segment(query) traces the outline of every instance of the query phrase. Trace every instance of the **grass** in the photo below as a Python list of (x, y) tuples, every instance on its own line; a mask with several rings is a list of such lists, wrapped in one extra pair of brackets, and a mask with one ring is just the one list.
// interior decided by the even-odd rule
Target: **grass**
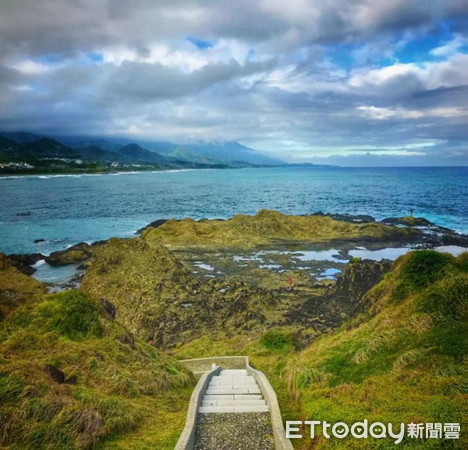
[[(283, 374), (283, 379), (291, 396), (297, 400), (301, 415), (316, 420), (355, 422), (366, 418), (370, 421), (393, 422), (462, 422), (466, 399), (462, 378), (466, 369), (462, 363), (467, 350), (466, 298), (468, 277), (462, 259), (423, 251), (411, 253), (397, 261), (395, 270), (374, 291), (381, 294), (372, 300), (382, 305), (374, 317), (348, 329), (342, 329), (331, 335), (321, 337), (307, 349), (293, 356)], [(347, 439), (331, 448), (359, 448), (359, 444), (351, 439)], [(395, 304), (393, 300), (394, 292), (403, 284), (408, 293)], [(406, 441), (407, 447), (424, 445), (421, 441)], [(318, 440), (318, 447), (327, 445), (325, 440)], [(463, 446), (462, 442), (453, 442), (453, 446)], [(425, 446), (430, 449), (431, 443), (426, 441)]]
[(30, 299), (45, 293), (45, 286), (34, 279), (18, 271), (7, 257), (0, 253), (0, 322), (8, 315)]
[[(59, 448), (66, 449), (82, 449), (94, 447), (111, 448), (129, 448), (125, 443), (135, 441), (130, 448), (148, 448), (151, 443), (157, 448), (171, 448), (182, 429), (194, 379), (177, 361), (131, 335), (123, 326), (107, 317), (98, 303), (80, 291), (73, 290), (51, 295), (40, 293), (12, 311), (0, 324), (0, 446), (25, 449)], [(27, 284), (16, 283), (16, 294), (18, 298), (30, 289)], [(10, 271), (8, 282), (0, 275), (0, 288), (7, 284), (11, 286), (11, 277), (19, 274)], [(157, 423), (163, 430), (159, 435), (155, 429)], [(136, 445), (138, 441), (147, 443), (148, 447)]]
[[(468, 258), (466, 254), (457, 257), (418, 250), (399, 258), (385, 278), (365, 295), (363, 313), (329, 334), (311, 336), (312, 342), (304, 347), (301, 337), (307, 331), (297, 326), (282, 326), (209, 332), (191, 341), (180, 340), (171, 353), (178, 358), (231, 355), (248, 355), (252, 365), (266, 374), (277, 394), (284, 420), (315, 420), (352, 423), (365, 419), (387, 423), (461, 422), (466, 414), (465, 361), (467, 350), (467, 310)], [(33, 285), (13, 268), (0, 265), (0, 291), (15, 299), (14, 307), (8, 309), (0, 326), (0, 445), (23, 449), (50, 448), (160, 449), (173, 448), (184, 425), (186, 411), (194, 380), (175, 359), (140, 340), (117, 321), (110, 320), (103, 312), (99, 303), (79, 290), (46, 296), (40, 285)], [(182, 291), (176, 284), (188, 282), (193, 289), (203, 291), (170, 254), (153, 252), (144, 241), (119, 241), (112, 244), (126, 249), (135, 265), (129, 281), (123, 275), (130, 267), (112, 252), (98, 251), (93, 281), (108, 284), (116, 288), (115, 294), (131, 303), (148, 288), (148, 300), (156, 286), (148, 277), (137, 278), (150, 261), (159, 282), (166, 280), (170, 289), (158, 288), (170, 300)], [(362, 448), (363, 442), (351, 438), (329, 441), (320, 436), (312, 443), (307, 438), (293, 442), (299, 448)], [(230, 307), (243, 312), (245, 307), (235, 295), (228, 305), (218, 304), (231, 320)], [(441, 441), (407, 441), (406, 447), (439, 448)], [(45, 366), (52, 366), (64, 374), (65, 383), (53, 381)], [(369, 448), (391, 448), (391, 441), (368, 441)], [(461, 441), (444, 442), (449, 449), (467, 445), (463, 432)], [(106, 280), (105, 273), (113, 274)]]
[[(467, 337), (468, 333), (466, 316), (468, 281), (466, 254), (457, 258), (433, 252), (410, 252), (395, 262), (392, 270), (382, 282), (369, 291), (365, 300), (369, 305), (369, 309), (331, 334), (321, 336), (303, 350), (295, 350), (292, 329), (279, 327), (265, 333), (238, 340), (227, 339), (221, 335), (206, 337), (180, 347), (175, 351), (178, 357), (198, 357), (227, 354), (244, 354), (250, 357), (251, 364), (266, 374), (277, 394), (284, 420), (325, 420), (333, 423), (343, 421), (349, 424), (365, 419), (387, 423), (462, 422), (466, 414), (466, 388), (463, 380), (466, 374)], [(296, 448), (363, 448), (363, 442), (352, 438), (328, 440), (320, 436), (312, 442), (308, 439), (294, 440)], [(418, 448), (462, 448), (467, 442), (462, 432), (462, 441), (437, 441), (405, 440), (404, 446)], [(367, 441), (368, 448), (392, 448), (391, 440)], [(395, 292), (405, 286), (405, 293), (395, 301)]]

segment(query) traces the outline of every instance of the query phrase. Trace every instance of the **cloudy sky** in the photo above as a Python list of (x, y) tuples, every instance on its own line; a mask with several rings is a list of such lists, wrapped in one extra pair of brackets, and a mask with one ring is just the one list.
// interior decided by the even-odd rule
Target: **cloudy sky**
[(66, 135), (129, 136), (142, 140), (202, 141), (235, 140), (269, 154), (296, 162), (306, 161), (350, 165), (466, 165), (468, 158), (468, 2), (462, 0), (89, 0), (0, 0), (0, 130), (19, 130)]

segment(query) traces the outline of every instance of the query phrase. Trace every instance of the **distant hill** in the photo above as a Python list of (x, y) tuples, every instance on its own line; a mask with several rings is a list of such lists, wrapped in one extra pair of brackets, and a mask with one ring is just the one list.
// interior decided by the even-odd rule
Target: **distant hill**
[(0, 155), (4, 157), (13, 156), (21, 152), (21, 146), (12, 140), (6, 137), (2, 136), (0, 136)]
[(157, 163), (168, 163), (167, 159), (163, 156), (155, 152), (150, 151), (143, 148), (137, 144), (129, 144), (119, 149), (117, 153), (124, 156), (136, 161), (152, 162)]
[(121, 162), (127, 162), (131, 161), (131, 159), (122, 155), (120, 155), (112, 151), (107, 150), (94, 146), (88, 146), (88, 147), (76, 149), (77, 152), (79, 152), (80, 158), (86, 160), (104, 161)]
[(195, 163), (210, 164), (219, 164), (223, 162), (218, 159), (203, 155), (198, 153), (194, 151), (189, 150), (183, 147), (178, 147), (167, 154), (173, 158), (187, 161)]
[(21, 131), (19, 132), (0, 132), (1, 135), (19, 144), (30, 143), (39, 140), (42, 136), (35, 134)]
[[(187, 143), (183, 145), (166, 141), (133, 142), (126, 138), (114, 138), (110, 139), (93, 136), (59, 136), (45, 137), (20, 131), (21, 132), (0, 132), (2, 136), (11, 142), (24, 146), (22, 150), (22, 155), (41, 157), (47, 156), (54, 157), (69, 157), (115, 161), (121, 161), (146, 162), (158, 164), (180, 165), (186, 167), (212, 166), (221, 167), (266, 166), (274, 166), (285, 165), (284, 161), (265, 155), (253, 149), (236, 142)], [(13, 153), (20, 151), (16, 149)]]
[(198, 144), (188, 144), (183, 147), (192, 152), (220, 160), (229, 161), (241, 161), (257, 165), (285, 165), (284, 161), (262, 154), (257, 151), (236, 142), (222, 142), (218, 143)]
[(82, 160), (95, 163), (111, 163), (115, 162), (120, 163), (144, 163), (157, 164), (163, 167), (174, 167), (173, 163), (170, 159), (144, 149), (135, 144), (129, 145), (124, 147), (117, 152), (104, 149), (94, 146), (90, 146), (82, 148), (71, 148), (54, 139), (48, 138), (39, 138), (37, 141), (20, 144), (0, 135), (0, 159), (4, 161), (31, 161), (35, 160), (39, 161), (49, 159)]
[(53, 139), (47, 138), (41, 138), (33, 142), (26, 143), (22, 145), (23, 150), (23, 154), (32, 157), (46, 157), (65, 158), (79, 158), (80, 154), (78, 150), (72, 149)]

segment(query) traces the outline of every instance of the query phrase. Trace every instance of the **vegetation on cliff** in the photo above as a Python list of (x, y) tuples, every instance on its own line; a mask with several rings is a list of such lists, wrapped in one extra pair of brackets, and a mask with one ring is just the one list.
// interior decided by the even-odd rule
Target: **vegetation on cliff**
[[(114, 318), (112, 305), (108, 302), (98, 302), (79, 291), (67, 291), (57, 294), (45, 294), (41, 285), (7, 264), (6, 258), (2, 257), (3, 262), (0, 268), (0, 302), (4, 317), (0, 324), (0, 446), (25, 449), (56, 448), (89, 448), (112, 441), (111, 448), (118, 448), (122, 433), (140, 429), (143, 424), (149, 431), (156, 426), (168, 429), (159, 435), (152, 435), (151, 440), (157, 448), (172, 448), (183, 426), (187, 404), (194, 381), (191, 375), (173, 359), (135, 337)], [(12, 297), (16, 301), (12, 309)]]
[(275, 301), (267, 291), (259, 289), (252, 289), (241, 283), (224, 284), (214, 280), (205, 281), (197, 278), (164, 246), (151, 246), (142, 239), (137, 238), (128, 240), (120, 239), (112, 239), (106, 244), (96, 249), (92, 261), (82, 282), (82, 289), (95, 298), (105, 297), (117, 306), (117, 317), (131, 330), (141, 337), (166, 347), (190, 340), (204, 334), (207, 329), (221, 329), (232, 332), (247, 330), (266, 321), (267, 310), (275, 305)]
[(44, 285), (30, 277), (22, 273), (14, 266), (14, 262), (9, 259), (4, 255), (0, 253), (0, 322), (9, 314), (24, 303), (41, 294), (45, 293), (45, 289)]
[[(284, 283), (295, 271), (279, 273), (258, 268), (254, 275), (262, 278), (263, 283), (246, 283), (238, 276), (227, 273), (215, 279), (196, 275), (188, 260), (179, 256), (192, 253), (195, 262), (200, 252), (189, 248), (236, 247), (336, 239), (410, 239), (415, 231), (377, 224), (355, 224), (336, 221), (328, 217), (285, 216), (265, 210), (253, 217), (238, 216), (228, 221), (169, 221), (157, 228), (147, 228), (140, 239), (113, 239), (92, 248), (80, 290), (46, 295), (43, 285), (17, 270), (9, 259), (0, 254), (0, 396), (5, 399), (0, 408), (0, 445), (22, 448), (87, 448), (97, 445), (112, 448), (172, 448), (183, 426), (193, 379), (166, 351), (179, 358), (247, 354), (254, 365), (266, 373), (277, 393), (284, 419), (356, 422), (365, 419), (386, 423), (461, 422), (466, 395), (462, 381), (466, 348), (468, 254), (457, 257), (426, 250), (411, 252), (392, 263), (351, 259), (337, 281), (312, 282), (297, 274), (293, 283)], [(318, 437), (317, 447), (360, 448), (363, 444), (349, 439), (332, 442)], [(309, 449), (310, 440), (294, 443)], [(423, 445), (419, 440), (406, 444)]]
[[(456, 259), (449, 255), (426, 251), (417, 251), (400, 258), (386, 278), (368, 293), (365, 299), (370, 309), (333, 335), (321, 337), (308, 348), (289, 359), (281, 375), (289, 393), (298, 404), (301, 416), (318, 420), (354, 422), (367, 418), (371, 422), (375, 421), (401, 423), (462, 422), (466, 400), (466, 392), (463, 387), (464, 365), (467, 349), (467, 294), (468, 290), (467, 253)], [(340, 445), (350, 448), (351, 442), (346, 442)], [(432, 444), (439, 447), (440, 441)]]

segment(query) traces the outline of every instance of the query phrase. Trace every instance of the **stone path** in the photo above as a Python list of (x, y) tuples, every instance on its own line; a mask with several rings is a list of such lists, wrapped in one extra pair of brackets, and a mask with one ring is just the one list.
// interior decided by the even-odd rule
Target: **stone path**
[(224, 369), (216, 376), (212, 377), (198, 411), (194, 449), (199, 450), (271, 450), (275, 448), (274, 439), (269, 409), (263, 397), (260, 389), (254, 377), (248, 375), (247, 370), (230, 370)]
[(271, 421), (269, 413), (221, 413), (209, 414), (198, 414), (194, 446), (194, 450), (275, 450), (275, 445)]

